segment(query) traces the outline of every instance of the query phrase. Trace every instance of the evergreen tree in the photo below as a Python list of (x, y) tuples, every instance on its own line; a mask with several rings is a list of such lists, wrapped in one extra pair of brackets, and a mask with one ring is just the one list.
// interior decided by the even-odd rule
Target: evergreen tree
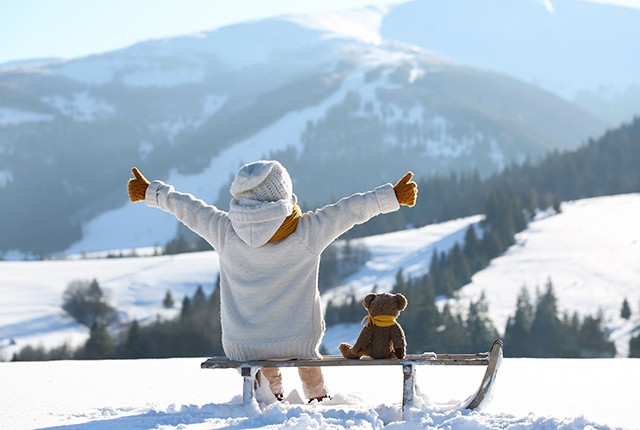
[(464, 245), (463, 251), (469, 263), (471, 274), (475, 273), (480, 270), (486, 267), (487, 261), (486, 257), (483, 252), (481, 241), (478, 238), (474, 225), (470, 225), (465, 234)]
[(180, 318), (181, 321), (185, 321), (189, 316), (191, 311), (191, 299), (187, 296), (185, 296), (182, 303)]
[(163, 300), (163, 306), (168, 309), (173, 308), (174, 304), (175, 304), (171, 291), (167, 291), (167, 292), (164, 299)]
[(164, 250), (165, 255), (173, 255), (182, 253), (193, 252), (193, 247), (189, 242), (182, 234), (178, 234), (178, 236), (171, 240), (165, 245)]
[(396, 293), (400, 293), (406, 296), (407, 292), (407, 287), (405, 283), (405, 280), (402, 268), (400, 268), (397, 272), (395, 277), (395, 281), (394, 290)]
[(576, 311), (571, 318), (568, 312), (565, 312), (562, 317), (557, 335), (553, 340), (553, 357), (572, 358), (576, 358), (580, 357), (580, 348), (578, 339), (581, 323), (580, 319)]
[(337, 314), (337, 306), (335, 306), (333, 300), (329, 300), (327, 304), (326, 304), (324, 316), (326, 325), (329, 326), (340, 323), (340, 321)]
[(211, 312), (209, 316), (211, 327), (210, 325), (211, 349), (210, 355), (224, 355), (224, 351), (222, 347), (222, 331), (220, 315), (221, 310), (220, 295), (220, 283), (219, 285), (220, 277), (218, 273), (217, 285), (209, 299)]
[[(405, 332), (409, 352), (418, 352), (430, 350), (435, 350), (437, 340), (436, 332), (438, 325), (439, 314), (438, 309), (435, 303), (435, 290), (430, 276), (428, 274), (420, 280), (407, 286), (404, 294), (408, 302), (408, 307), (400, 314), (401, 324)], [(394, 292), (401, 292), (399, 291), (394, 288)]]
[(621, 318), (626, 319), (624, 320), (629, 320), (631, 316), (631, 310), (628, 302), (626, 298), (623, 301), (620, 314)]
[(124, 358), (129, 358), (133, 359), (150, 357), (147, 345), (142, 335), (140, 326), (137, 320), (133, 320), (129, 327), (126, 339), (123, 345), (122, 344), (120, 355)]
[(499, 337), (497, 331), (493, 325), (489, 316), (489, 310), (484, 291), (476, 302), (472, 301), (469, 306), (466, 322), (467, 348), (467, 352), (475, 352), (485, 350)]
[(91, 326), (90, 336), (80, 353), (78, 358), (85, 359), (97, 359), (114, 358), (115, 354), (115, 347), (106, 329), (105, 325), (95, 321), (92, 327)]
[(610, 358), (615, 356), (616, 350), (614, 343), (608, 339), (606, 331), (603, 327), (603, 318), (601, 314), (596, 317), (586, 316), (578, 334), (578, 345), (580, 349), (580, 357), (595, 357)]
[(530, 336), (530, 332), (533, 320), (534, 313), (529, 294), (525, 286), (523, 286), (517, 300), (515, 316), (509, 318), (507, 324), (505, 331), (505, 345), (509, 345), (505, 353), (508, 351), (509, 356), (516, 357), (523, 357), (530, 356), (533, 351)]
[(530, 332), (531, 345), (532, 349), (531, 354), (532, 357), (556, 357), (557, 346), (561, 344), (561, 322), (558, 316), (557, 307), (557, 300), (553, 288), (552, 280), (548, 280), (545, 292), (538, 296), (535, 312)]
[(449, 254), (449, 266), (454, 277), (454, 291), (469, 283), (471, 280), (472, 271), (468, 260), (461, 246), (456, 243), (451, 250)]
[(444, 305), (442, 312), (439, 314), (439, 324), (436, 330), (436, 339), (434, 351), (447, 351), (453, 353), (461, 353), (470, 349), (467, 346), (467, 340), (464, 321), (462, 317), (458, 314), (453, 314), (448, 303)]
[(633, 337), (631, 338), (629, 344), (629, 358), (640, 358), (640, 333)]

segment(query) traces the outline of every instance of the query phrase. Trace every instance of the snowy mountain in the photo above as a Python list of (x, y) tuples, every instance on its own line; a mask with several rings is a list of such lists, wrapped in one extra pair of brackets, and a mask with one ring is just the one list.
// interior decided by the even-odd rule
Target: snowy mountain
[[(564, 204), (560, 214), (539, 217), (517, 236), (517, 243), (487, 268), (474, 276), (471, 283), (459, 291), (459, 306), (464, 310), (468, 299), (476, 299), (483, 292), (487, 295), (490, 315), (500, 332), (504, 332), (507, 318), (515, 312), (516, 297), (523, 285), (529, 287), (533, 296), (536, 287), (543, 288), (548, 278), (553, 280), (560, 311), (577, 312), (583, 316), (602, 312), (620, 357), (627, 356), (629, 338), (636, 334), (640, 323), (640, 294), (636, 282), (640, 275), (639, 253), (640, 235), (635, 214), (640, 213), (640, 193), (575, 201)], [(75, 322), (61, 310), (62, 293), (71, 281), (96, 279), (109, 293), (110, 300), (126, 319), (151, 320), (160, 315), (167, 318), (176, 315), (178, 309), (164, 309), (161, 301), (168, 290), (178, 300), (185, 295), (191, 295), (200, 284), (208, 295), (213, 290), (218, 268), (217, 254), (212, 251), (172, 256), (154, 256), (107, 259), (70, 259), (58, 261), (1, 261), (0, 265), (3, 281), (0, 286), (0, 358), (9, 359), (13, 352), (27, 345), (54, 347), (65, 342), (72, 346), (84, 343), (89, 331)], [(360, 270), (323, 295), (323, 303), (340, 302), (350, 295), (361, 297), (375, 288), (379, 291), (389, 291), (399, 270), (407, 277), (418, 277), (427, 273), (433, 251), (442, 252), (461, 242), (469, 225), (478, 223), (483, 217), (475, 216), (416, 229), (363, 238), (362, 243), (371, 251), (371, 258)], [(340, 341), (353, 342), (361, 330), (357, 323), (329, 327), (323, 345), (332, 353), (336, 353)], [(620, 319), (620, 307), (625, 297), (631, 305), (633, 317), (628, 321)]]
[[(176, 223), (130, 206), (124, 189), (131, 165), (136, 165), (149, 177), (173, 182), (178, 188), (225, 207), (230, 178), (242, 163), (277, 156), (291, 171), (298, 196), (310, 206), (327, 203), (340, 196), (398, 179), (408, 168), (420, 176), (475, 170), (486, 175), (528, 158), (536, 159), (551, 150), (574, 148), (605, 130), (603, 122), (563, 99), (505, 75), (470, 68), (431, 51), (380, 36), (388, 10), (372, 8), (349, 13), (282, 17), (240, 24), (198, 34), (140, 43), (117, 51), (71, 60), (3, 68), (0, 72), (0, 200), (7, 202), (0, 213), (0, 254), (7, 258), (130, 247), (163, 245), (176, 234)], [(107, 243), (95, 240), (105, 229), (110, 232)], [(362, 174), (352, 175), (354, 167)]]
[(418, 366), (416, 373), (417, 385), (421, 393), (410, 408), (406, 421), (400, 421), (402, 374), (397, 366), (325, 368), (324, 377), (334, 399), (306, 405), (299, 396), (302, 391), (295, 369), (283, 369), (286, 398), (285, 402), (241, 404), (242, 378), (236, 370), (200, 370), (201, 357), (185, 359), (97, 361), (74, 361), (23, 363), (0, 363), (0, 415), (4, 427), (12, 430), (43, 429), (131, 430), (164, 429), (199, 430), (212, 428), (377, 430), (456, 429), (587, 430), (637, 429), (640, 417), (637, 406), (637, 387), (640, 382), (640, 361), (631, 359), (599, 360), (557, 359), (504, 359), (499, 371), (490, 403), (478, 411), (447, 409), (440, 404), (463, 400), (477, 388), (482, 374), (481, 366)]
[(537, 85), (576, 103), (613, 126), (629, 120), (640, 113), (640, 56), (633, 54), (637, 50), (636, 42), (640, 37), (640, 8), (596, 2), (580, 0), (491, 0), (479, 1), (453, 0), (444, 2), (432, 0), (420, 0), (403, 3), (391, 9), (381, 24), (381, 36), (388, 40), (400, 40), (433, 50), (469, 66), (500, 72)]

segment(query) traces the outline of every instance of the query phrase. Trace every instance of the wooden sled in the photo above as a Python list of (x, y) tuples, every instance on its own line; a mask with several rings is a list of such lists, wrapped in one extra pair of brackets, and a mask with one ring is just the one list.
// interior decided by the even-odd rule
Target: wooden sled
[(358, 360), (352, 359), (345, 359), (341, 356), (325, 356), (321, 359), (264, 360), (249, 361), (245, 362), (229, 360), (225, 357), (213, 357), (200, 364), (202, 369), (215, 369), (230, 368), (239, 369), (243, 378), (243, 405), (251, 402), (255, 396), (254, 379), (255, 372), (252, 373), (252, 369), (267, 367), (364, 366), (381, 365), (402, 365), (403, 373), (403, 391), (402, 408), (403, 420), (407, 407), (412, 404), (415, 394), (416, 381), (415, 383), (416, 365), (469, 365), (486, 366), (486, 370), (480, 386), (464, 407), (468, 409), (474, 409), (480, 406), (493, 385), (503, 354), (503, 342), (496, 339), (488, 352), (473, 354), (443, 354), (415, 355), (411, 354), (402, 359), (380, 359), (362, 358)]

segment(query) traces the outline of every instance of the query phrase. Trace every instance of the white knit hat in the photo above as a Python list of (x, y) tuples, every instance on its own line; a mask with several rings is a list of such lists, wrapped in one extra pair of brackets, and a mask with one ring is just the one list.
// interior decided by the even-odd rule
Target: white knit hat
[(247, 199), (268, 202), (275, 202), (281, 200), (291, 201), (294, 198), (292, 190), (292, 181), (286, 169), (277, 161), (268, 160), (260, 160), (242, 166), (237, 173), (230, 190), (233, 197), (237, 199)]

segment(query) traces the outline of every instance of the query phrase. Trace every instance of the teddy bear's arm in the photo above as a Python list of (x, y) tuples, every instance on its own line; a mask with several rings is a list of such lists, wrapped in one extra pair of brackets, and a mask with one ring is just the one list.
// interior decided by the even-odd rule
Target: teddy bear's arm
[(404, 332), (399, 325), (394, 325), (396, 326), (391, 327), (390, 335), (390, 339), (397, 358), (404, 358), (406, 351), (406, 340)]
[(373, 326), (365, 326), (361, 331), (361, 332), (352, 348), (354, 352), (364, 351), (371, 342), (373, 337)]

